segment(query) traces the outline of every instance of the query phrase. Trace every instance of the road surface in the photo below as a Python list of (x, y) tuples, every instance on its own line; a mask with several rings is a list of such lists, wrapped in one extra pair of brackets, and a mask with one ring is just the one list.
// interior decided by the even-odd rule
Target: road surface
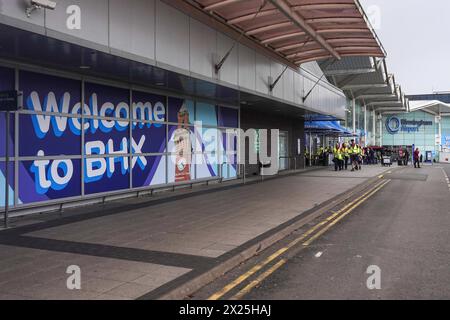
[(300, 242), (293, 248), (294, 252), (291, 256), (273, 260), (266, 265), (267, 256), (261, 256), (233, 271), (200, 292), (193, 298), (248, 299), (440, 299), (450, 299), (450, 210), (449, 201), (450, 195), (448, 177), (450, 173), (450, 165), (434, 165), (415, 170), (413, 167), (397, 169), (383, 177), (384, 184), (344, 217), (309, 243)]

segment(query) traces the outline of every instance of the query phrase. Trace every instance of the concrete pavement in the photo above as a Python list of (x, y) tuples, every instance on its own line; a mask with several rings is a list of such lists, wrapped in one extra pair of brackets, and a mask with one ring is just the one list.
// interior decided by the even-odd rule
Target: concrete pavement
[[(184, 197), (176, 201), (146, 202), (142, 199), (135, 200), (139, 205), (133, 207), (130, 201), (130, 210), (114, 204), (74, 210), (85, 211), (82, 215), (70, 213), (67, 217), (0, 232), (0, 299), (135, 299), (141, 297), (156, 298), (233, 257), (237, 256), (253, 242), (257, 244), (260, 238), (321, 204), (350, 190), (371, 178), (390, 169), (367, 165), (361, 172), (335, 172), (328, 169), (275, 179), (261, 183), (218, 190), (208, 193)], [(82, 274), (82, 290), (72, 292), (66, 288), (66, 268), (70, 265), (80, 266)]]

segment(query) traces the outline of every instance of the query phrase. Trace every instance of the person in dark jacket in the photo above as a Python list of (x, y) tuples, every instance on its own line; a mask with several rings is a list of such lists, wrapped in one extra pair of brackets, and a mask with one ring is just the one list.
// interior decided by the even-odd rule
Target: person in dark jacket
[(405, 156), (404, 165), (407, 166), (408, 166), (409, 162), (410, 155), (408, 150), (406, 148), (405, 152)]
[(416, 148), (416, 150), (414, 152), (414, 167), (416, 168), (420, 168), (420, 152), (418, 148)]

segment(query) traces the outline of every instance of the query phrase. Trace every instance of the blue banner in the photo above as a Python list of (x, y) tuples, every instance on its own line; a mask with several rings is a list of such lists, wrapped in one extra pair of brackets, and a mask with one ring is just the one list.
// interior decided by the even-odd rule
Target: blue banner
[(81, 196), (81, 160), (71, 159), (66, 159), (62, 160), (46, 160), (24, 161), (19, 161), (19, 201), (26, 204), (31, 203), (78, 196)]
[[(217, 158), (225, 146), (217, 126), (238, 127), (238, 110), (229, 108), (220, 108), (214, 105), (175, 98), (93, 83), (85, 83), (84, 105), (82, 105), (82, 84), (80, 80), (71, 79), (25, 71), (19, 71), (19, 89), (23, 94), (25, 112), (19, 113), (18, 158), (18, 204), (26, 204), (81, 196), (83, 187), (86, 195), (162, 184), (218, 176), (222, 159)], [(0, 90), (14, 88), (14, 70), (0, 68)], [(14, 156), (15, 115), (11, 115), (10, 156)], [(14, 199), (14, 165), (10, 165), (10, 204)], [(4, 162), (0, 161), (0, 183), (4, 191)], [(5, 156), (5, 143), (0, 138), (0, 158)], [(0, 112), (0, 130), (5, 130), (5, 116)], [(194, 125), (197, 120), (206, 126), (196, 132)], [(226, 171), (227, 176), (235, 175), (235, 168), (231, 165)], [(187, 148), (180, 153), (182, 144)], [(84, 132), (84, 146), (81, 140)]]

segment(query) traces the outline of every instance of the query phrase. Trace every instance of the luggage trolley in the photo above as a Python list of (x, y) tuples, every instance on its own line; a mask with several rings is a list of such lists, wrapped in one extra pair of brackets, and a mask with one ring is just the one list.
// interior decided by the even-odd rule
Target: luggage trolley
[(383, 156), (382, 161), (383, 166), (389, 166), (389, 168), (392, 164), (391, 157), (389, 156)]

